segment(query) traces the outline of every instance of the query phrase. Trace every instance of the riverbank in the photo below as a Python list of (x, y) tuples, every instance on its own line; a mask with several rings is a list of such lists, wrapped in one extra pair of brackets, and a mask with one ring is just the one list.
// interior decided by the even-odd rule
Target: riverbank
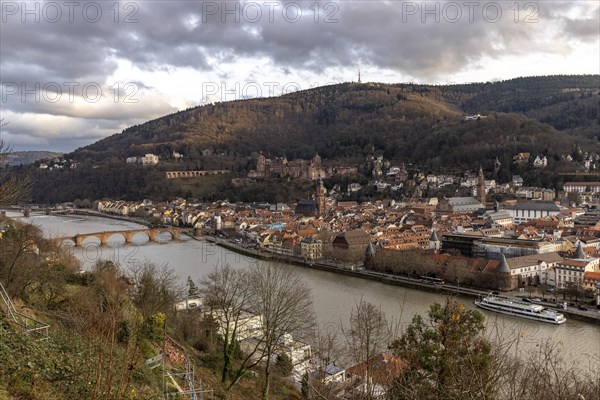
[[(28, 209), (31, 214), (41, 214), (61, 216), (62, 215), (77, 215), (98, 217), (135, 223), (149, 227), (153, 226), (150, 222), (142, 218), (138, 218), (119, 215), (109, 214), (98, 211), (83, 209), (69, 209), (61, 210), (39, 207), (41, 208)], [(1, 209), (4, 211), (9, 211), (23, 213), (23, 208), (6, 207)], [(17, 216), (12, 218), (18, 218)]]
[[(298, 257), (251, 249), (221, 238), (210, 236), (193, 237), (197, 240), (204, 240), (237, 253), (250, 257), (270, 261), (277, 261), (312, 269), (336, 273), (379, 282), (389, 285), (399, 286), (441, 294), (476, 298), (485, 296), (490, 292), (481, 290), (445, 284), (436, 284), (426, 283), (417, 278), (394, 275), (363, 269), (351, 269), (331, 263), (308, 261)], [(600, 310), (581, 311), (576, 309), (558, 310), (555, 303), (541, 302), (544, 307), (555, 309), (570, 318), (594, 324), (600, 325)], [(502, 295), (517, 297), (514, 293), (510, 292)]]
[(112, 214), (103, 213), (98, 211), (79, 209), (73, 209), (68, 211), (60, 212), (54, 211), (50, 214), (55, 215), (78, 215), (99, 217), (116, 220), (118, 220), (135, 223), (149, 227), (152, 227), (152, 224), (145, 219), (125, 216), (121, 216)]

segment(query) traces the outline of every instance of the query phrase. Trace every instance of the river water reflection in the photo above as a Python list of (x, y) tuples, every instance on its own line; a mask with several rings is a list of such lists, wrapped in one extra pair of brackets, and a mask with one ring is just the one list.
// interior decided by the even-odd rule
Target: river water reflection
[[(312, 289), (314, 306), (319, 326), (326, 330), (336, 330), (340, 321), (347, 323), (353, 305), (361, 298), (377, 305), (403, 329), (416, 313), (425, 314), (432, 302), (444, 302), (444, 295), (384, 284), (378, 282), (290, 265), (282, 265), (281, 268), (297, 271)], [(256, 261), (206, 242), (189, 239), (171, 243), (169, 234), (159, 236), (160, 243), (149, 243), (146, 236), (140, 233), (134, 237), (135, 245), (125, 245), (123, 236), (112, 235), (108, 246), (99, 247), (97, 238), (86, 239), (83, 248), (74, 248), (75, 255), (82, 261), (83, 268), (88, 268), (99, 259), (109, 259), (120, 262), (124, 266), (147, 260), (160, 264), (167, 264), (175, 270), (183, 282), (190, 276), (195, 282), (206, 274), (218, 263), (228, 263), (232, 266), (242, 268)], [(600, 326), (570, 319), (565, 325), (557, 326), (514, 318), (484, 311), (488, 327), (498, 326), (500, 333), (508, 338), (519, 338), (519, 350), (534, 350), (544, 340), (551, 339), (564, 349), (564, 357), (579, 364), (598, 363), (600, 358)], [(97, 217), (33, 215), (29, 218), (20, 219), (40, 226), (48, 237), (61, 237), (84, 233), (133, 229), (140, 229), (145, 227), (134, 223)], [(474, 308), (471, 299), (463, 298), (466, 307)]]

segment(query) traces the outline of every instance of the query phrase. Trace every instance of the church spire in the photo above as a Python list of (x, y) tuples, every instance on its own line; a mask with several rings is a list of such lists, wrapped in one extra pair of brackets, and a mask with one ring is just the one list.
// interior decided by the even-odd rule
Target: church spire
[(315, 195), (315, 200), (317, 208), (317, 215), (320, 216), (324, 216), (326, 211), (326, 207), (325, 198), (326, 198), (327, 192), (323, 184), (321, 177), (319, 177), (317, 185), (317, 187)]

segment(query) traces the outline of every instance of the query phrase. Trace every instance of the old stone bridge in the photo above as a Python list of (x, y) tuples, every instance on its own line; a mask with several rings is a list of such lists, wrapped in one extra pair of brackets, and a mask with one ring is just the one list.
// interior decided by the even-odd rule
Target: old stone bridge
[(118, 235), (124, 237), (126, 243), (133, 243), (133, 237), (139, 233), (145, 233), (150, 241), (155, 242), (159, 233), (170, 233), (172, 240), (179, 240), (183, 230), (176, 228), (157, 228), (153, 229), (149, 228), (146, 229), (116, 231), (108, 231), (91, 233), (79, 234), (72, 236), (55, 239), (55, 241), (61, 243), (70, 240), (77, 246), (83, 246), (84, 241), (88, 238), (93, 237), (98, 239), (102, 245), (107, 245), (111, 236)]

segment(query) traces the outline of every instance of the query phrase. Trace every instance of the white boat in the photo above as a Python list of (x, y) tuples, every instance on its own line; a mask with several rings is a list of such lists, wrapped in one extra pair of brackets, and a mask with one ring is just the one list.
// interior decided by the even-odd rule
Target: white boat
[(475, 300), (475, 305), (481, 308), (492, 311), (498, 312), (503, 314), (516, 316), (554, 324), (562, 324), (566, 322), (564, 315), (555, 311), (544, 308), (543, 305), (527, 303), (521, 301), (499, 297), (490, 294), (486, 298)]

